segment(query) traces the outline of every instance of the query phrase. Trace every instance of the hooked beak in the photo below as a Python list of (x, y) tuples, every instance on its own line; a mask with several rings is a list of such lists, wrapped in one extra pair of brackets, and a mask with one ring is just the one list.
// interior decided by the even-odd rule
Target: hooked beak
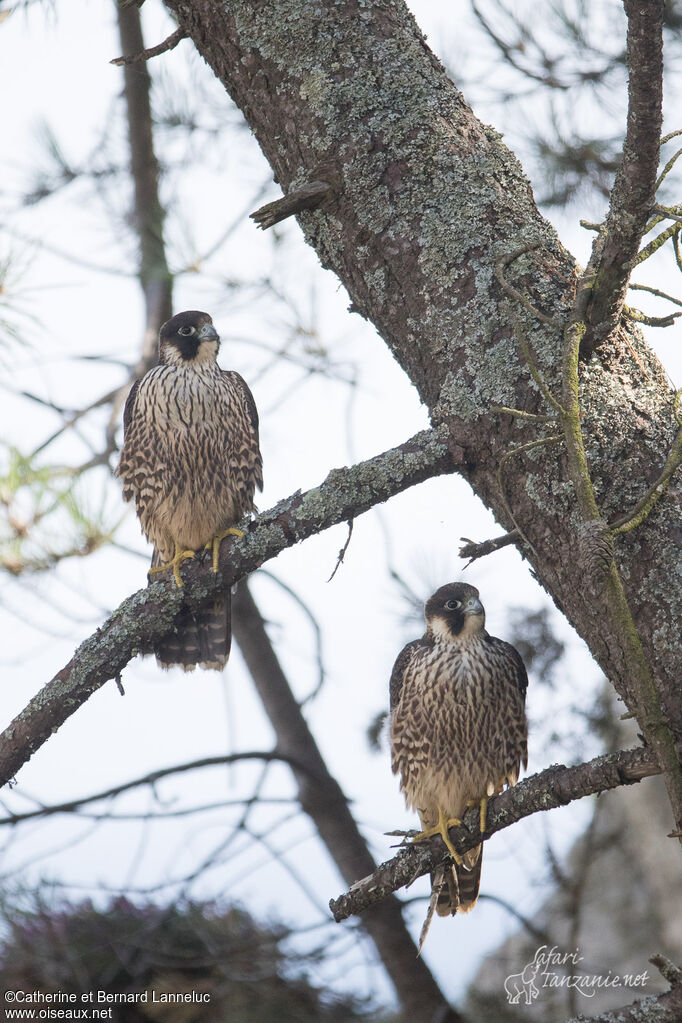
[(205, 323), (200, 329), (198, 333), (198, 338), (202, 341), (219, 341), (219, 336), (213, 325), (209, 323)]
[(465, 605), (462, 612), (466, 615), (484, 615), (484, 609), (482, 603), (476, 598), (470, 598)]

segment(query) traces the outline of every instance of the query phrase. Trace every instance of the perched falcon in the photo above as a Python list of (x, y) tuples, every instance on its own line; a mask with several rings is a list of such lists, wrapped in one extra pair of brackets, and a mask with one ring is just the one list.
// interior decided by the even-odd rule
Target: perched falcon
[(395, 662), (390, 681), (390, 732), (393, 773), (399, 773), (407, 806), (418, 811), (423, 831), (414, 840), (419, 841), (440, 833), (455, 860), (455, 865), (440, 867), (432, 876), (432, 896), (422, 943), (435, 906), (439, 916), (471, 911), (478, 897), (483, 846), (479, 845), (460, 858), (449, 840), (447, 828), (459, 824), (468, 806), (481, 806), (481, 831), (485, 829), (487, 799), (518, 780), (521, 764), (527, 764), (527, 728), (524, 706), (528, 678), (521, 656), (510, 644), (489, 635), (485, 629), (485, 613), (476, 588), (457, 582), (439, 588), (425, 604), (426, 631), (422, 638), (406, 645)]
[[(117, 472), (123, 482), (123, 499), (134, 500), (143, 533), (155, 545), (150, 575), (171, 566), (177, 586), (183, 586), (179, 566), (203, 547), (212, 547), (214, 572), (217, 568), (220, 540), (230, 532), (242, 535), (233, 525), (253, 511), (255, 487), (262, 489), (262, 460), (259, 448), (258, 417), (253, 397), (243, 378), (237, 372), (221, 370), (216, 361), (221, 340), (208, 313), (193, 310), (179, 313), (161, 327), (159, 345), (159, 364), (133, 385), (124, 408), (124, 443)], [(221, 671), (228, 659), (231, 642), (230, 597), (229, 593), (197, 616), (186, 612), (175, 631), (157, 647), (157, 659), (163, 667), (180, 666), (189, 671), (201, 666)]]

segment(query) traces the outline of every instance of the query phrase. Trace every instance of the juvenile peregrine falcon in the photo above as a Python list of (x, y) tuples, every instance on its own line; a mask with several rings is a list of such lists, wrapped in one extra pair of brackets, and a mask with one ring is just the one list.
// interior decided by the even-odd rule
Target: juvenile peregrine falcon
[[(221, 370), (216, 361), (220, 340), (208, 313), (193, 310), (179, 313), (161, 327), (159, 345), (159, 364), (133, 384), (124, 408), (124, 444), (117, 472), (123, 482), (123, 499), (134, 501), (144, 535), (155, 545), (150, 575), (171, 566), (177, 586), (182, 586), (181, 563), (203, 547), (213, 547), (213, 571), (217, 571), (220, 540), (230, 532), (242, 535), (233, 525), (254, 509), (254, 488), (262, 489), (262, 460), (259, 448), (258, 416), (253, 397), (243, 378), (237, 372)], [(157, 659), (164, 668), (179, 665), (190, 671), (197, 665), (222, 671), (227, 661), (231, 645), (230, 596), (228, 592), (217, 602), (197, 616), (186, 612), (175, 631), (157, 647)]]
[(455, 861), (454, 867), (442, 866), (432, 875), (432, 896), (426, 930), (434, 907), (441, 916), (471, 911), (478, 897), (482, 856), (481, 844), (459, 858), (449, 840), (447, 828), (459, 824), (468, 806), (481, 806), (481, 831), (485, 829), (487, 799), (518, 780), (521, 764), (527, 764), (527, 728), (524, 706), (528, 677), (521, 657), (511, 645), (485, 632), (485, 613), (476, 588), (458, 582), (441, 587), (425, 604), (426, 631), (423, 637), (406, 645), (396, 660), (390, 680), (390, 731), (393, 773), (400, 773), (401, 785), (408, 807), (418, 811), (423, 830), (416, 842), (440, 833)]

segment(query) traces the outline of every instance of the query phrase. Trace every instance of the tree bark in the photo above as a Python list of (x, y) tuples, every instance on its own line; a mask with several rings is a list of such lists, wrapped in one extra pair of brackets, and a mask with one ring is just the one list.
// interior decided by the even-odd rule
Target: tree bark
[[(555, 433), (545, 424), (499, 411), (504, 407), (542, 415), (554, 412), (545, 393), (559, 398), (564, 326), (575, 295), (576, 265), (535, 206), (529, 183), (497, 132), (479, 123), (430, 50), (402, 0), (307, 2), (303, 0), (165, 0), (243, 112), (285, 192), (320, 177), (334, 181), (333, 193), (317, 210), (299, 214), (299, 224), (325, 267), (333, 269), (347, 288), (355, 309), (373, 322), (427, 405), (435, 423), (446, 423), (472, 487), (507, 530), (521, 526), (520, 548), (539, 580), (590, 647), (599, 664), (629, 705), (628, 656), (617, 629), (605, 616), (599, 594), (585, 585), (580, 512), (562, 441), (547, 440), (501, 461), (509, 452)], [(637, 332), (622, 325), (580, 369), (580, 395), (585, 445), (600, 511), (607, 522), (622, 515), (640, 499), (664, 465), (676, 432), (672, 395), (660, 365)], [(682, 746), (682, 691), (678, 685), (682, 595), (677, 576), (682, 498), (678, 476), (640, 527), (616, 538), (615, 559), (678, 752)], [(499, 279), (499, 263), (512, 252), (519, 254), (504, 270), (522, 300), (515, 300)], [(539, 369), (542, 388), (519, 347), (522, 333)], [(667, 782), (670, 793), (681, 788), (679, 776)], [(647, 717), (640, 707), (640, 725), (646, 737)], [(682, 804), (675, 804), (678, 827), (682, 826)]]

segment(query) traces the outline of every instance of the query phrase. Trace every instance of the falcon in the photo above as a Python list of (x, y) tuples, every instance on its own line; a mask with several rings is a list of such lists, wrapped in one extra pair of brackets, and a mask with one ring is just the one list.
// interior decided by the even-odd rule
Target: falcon
[(439, 588), (425, 604), (426, 631), (422, 638), (407, 644), (396, 659), (390, 681), (390, 732), (392, 771), (398, 775), (408, 808), (417, 809), (423, 831), (412, 840), (423, 841), (439, 833), (456, 863), (439, 867), (432, 875), (432, 896), (420, 943), (421, 949), (434, 909), (442, 916), (469, 912), (477, 901), (480, 883), (482, 844), (459, 857), (448, 835), (448, 828), (459, 825), (467, 807), (480, 806), (480, 831), (485, 831), (487, 800), (518, 780), (521, 765), (527, 765), (527, 727), (524, 707), (528, 676), (521, 657), (514, 647), (485, 631), (485, 612), (476, 587), (455, 582)]
[[(244, 535), (234, 524), (254, 510), (254, 489), (262, 489), (262, 460), (259, 448), (258, 416), (253, 396), (238, 372), (221, 370), (216, 361), (221, 341), (208, 313), (194, 310), (178, 313), (161, 327), (159, 341), (159, 364), (133, 384), (124, 407), (124, 443), (117, 471), (123, 483), (123, 499), (133, 500), (143, 533), (154, 547), (150, 576), (171, 568), (176, 585), (182, 587), (181, 564), (206, 547), (212, 549), (212, 570), (217, 572), (220, 541), (228, 534)], [(187, 671), (199, 666), (222, 671), (228, 659), (231, 642), (231, 600), (229, 591), (210, 607), (196, 615), (186, 610), (179, 618), (175, 631), (156, 648), (157, 659), (162, 667), (180, 666)]]

